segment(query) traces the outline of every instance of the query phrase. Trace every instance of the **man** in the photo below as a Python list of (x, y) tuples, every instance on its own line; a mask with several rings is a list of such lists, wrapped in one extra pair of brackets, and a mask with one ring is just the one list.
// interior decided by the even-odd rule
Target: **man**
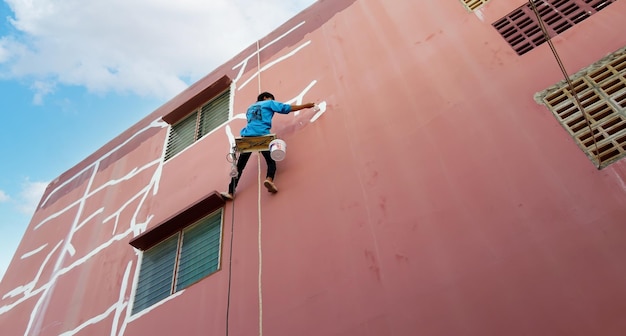
[[(274, 113), (287, 114), (291, 112), (314, 107), (315, 103), (308, 103), (301, 105), (290, 105), (275, 101), (273, 95), (268, 92), (263, 92), (258, 96), (257, 101), (249, 107), (246, 113), (247, 125), (241, 130), (240, 135), (243, 137), (262, 136), (270, 134)], [(222, 192), (221, 195), (231, 201), (234, 197), (234, 193), (240, 177), (251, 155), (251, 151), (240, 154), (237, 164), (238, 177), (232, 178), (227, 192)], [(276, 170), (276, 163), (271, 157), (269, 151), (260, 151), (267, 164), (267, 172), (264, 186), (272, 193), (276, 193), (278, 190), (273, 182)]]

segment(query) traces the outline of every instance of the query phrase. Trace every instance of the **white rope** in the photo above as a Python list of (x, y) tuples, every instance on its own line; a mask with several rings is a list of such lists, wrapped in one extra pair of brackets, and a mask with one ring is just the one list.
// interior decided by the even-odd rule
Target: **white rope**
[[(257, 152), (258, 180), (258, 256), (259, 260), (258, 271), (258, 286), (259, 308), (259, 336), (263, 336), (263, 308), (262, 285), (262, 231), (261, 208), (261, 192), (262, 188), (261, 183), (261, 167), (260, 152)], [(257, 55), (258, 89), (259, 95), (261, 92), (261, 77), (260, 54), (260, 47), (259, 40), (256, 41), (257, 49)]]
[(258, 83), (258, 89), (259, 95), (261, 92), (261, 75), (260, 56), (260, 49), (259, 40), (256, 41), (257, 47), (257, 67), (258, 77), (257, 75)]
[(259, 306), (259, 335), (262, 336), (263, 334), (263, 317), (262, 282), (262, 246), (261, 242), (262, 232), (261, 207), (261, 192), (262, 188), (261, 183), (261, 166), (260, 153), (257, 153), (258, 177), (258, 256), (259, 260), (258, 271), (258, 284)]

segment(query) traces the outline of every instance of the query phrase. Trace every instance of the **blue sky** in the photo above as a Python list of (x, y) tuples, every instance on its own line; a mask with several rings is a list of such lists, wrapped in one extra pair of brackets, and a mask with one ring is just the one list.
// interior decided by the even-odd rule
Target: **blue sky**
[(188, 0), (166, 1), (144, 0), (5, 0), (0, 3), (0, 115), (3, 125), (0, 135), (0, 279), (8, 266), (47, 184), (219, 65), (311, 4), (315, 0)]

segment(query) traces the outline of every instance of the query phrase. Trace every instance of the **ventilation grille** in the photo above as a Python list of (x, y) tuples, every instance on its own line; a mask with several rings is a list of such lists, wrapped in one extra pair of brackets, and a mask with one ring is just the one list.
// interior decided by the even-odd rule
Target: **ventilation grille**
[[(545, 27), (550, 38), (554, 37), (598, 12), (617, 0), (535, 0), (534, 2), (540, 17), (545, 24)], [(523, 55), (538, 46), (546, 42), (540, 25), (530, 3), (529, 2), (492, 24), (495, 28), (519, 55)]]
[(490, 0), (462, 0), (462, 1), (466, 8), (470, 10), (471, 11), (473, 11), (481, 7), (481, 6), (485, 4)]
[(543, 101), (565, 128), (574, 138), (583, 151), (597, 164), (598, 151), (602, 168), (626, 155), (626, 52), (622, 51), (608, 58), (608, 62), (598, 68), (591, 70), (585, 70), (579, 75), (575, 76), (574, 89), (588, 117), (598, 148), (597, 152), (592, 135), (583, 115), (577, 107), (575, 99), (566, 82), (546, 91)]

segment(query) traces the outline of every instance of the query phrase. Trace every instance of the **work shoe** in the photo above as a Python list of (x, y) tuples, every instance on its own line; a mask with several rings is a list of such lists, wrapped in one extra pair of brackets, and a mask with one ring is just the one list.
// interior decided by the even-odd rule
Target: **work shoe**
[(264, 186), (268, 189), (268, 191), (272, 193), (276, 193), (278, 190), (275, 185), (270, 179), (266, 179), (264, 182)]
[(220, 195), (226, 200), (233, 200), (234, 198), (235, 197), (231, 194), (226, 192), (221, 192)]

